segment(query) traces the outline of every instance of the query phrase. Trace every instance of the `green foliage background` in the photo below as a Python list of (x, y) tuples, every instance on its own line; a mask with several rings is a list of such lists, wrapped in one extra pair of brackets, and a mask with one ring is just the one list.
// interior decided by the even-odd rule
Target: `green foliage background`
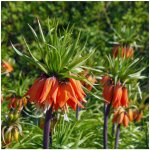
[[(75, 27), (74, 37), (76, 37), (76, 33), (80, 30), (82, 31), (81, 38), (81, 45), (88, 39), (87, 48), (94, 47), (97, 49), (94, 55), (87, 63), (87, 65), (93, 67), (102, 63), (104, 55), (111, 53), (113, 45), (108, 42), (113, 41), (113, 32), (112, 28), (118, 29), (123, 25), (129, 26), (134, 26), (135, 31), (140, 38), (137, 44), (142, 46), (135, 50), (135, 55), (139, 57), (144, 57), (144, 60), (138, 65), (143, 66), (148, 65), (149, 47), (149, 12), (148, 14), (149, 7), (149, 3), (144, 1), (134, 2), (95, 2), (36, 2), (2, 2), (1, 24), (2, 29), (1, 34), (1, 50), (2, 60), (9, 60), (12, 64), (14, 68), (14, 71), (10, 77), (2, 76), (2, 91), (5, 97), (10, 92), (7, 90), (15, 90), (16, 86), (14, 80), (19, 80), (20, 71), (23, 71), (22, 78), (28, 75), (29, 81), (27, 84), (28, 87), (38, 75), (38, 74), (35, 68), (27, 63), (14, 52), (9, 41), (12, 41), (17, 48), (22, 51), (26, 51), (23, 44), (22, 35), (23, 35), (34, 50), (35, 43), (36, 44), (27, 24), (32, 25), (36, 31), (38, 31), (37, 22), (37, 18), (41, 21), (42, 25), (46, 24), (46, 20), (49, 16), (50, 19), (59, 19), (61, 25), (67, 28), (68, 22)], [(62, 140), (58, 143), (58, 133), (54, 133), (54, 148), (103, 148), (103, 142), (102, 138), (103, 130), (102, 131), (103, 123), (103, 105), (102, 101), (89, 97), (87, 107), (87, 111), (81, 111), (81, 117), (80, 121), (76, 121), (74, 112), (70, 111), (71, 124), (74, 128), (69, 137), (66, 136), (67, 140)], [(148, 110), (144, 113), (144, 118), (142, 122), (136, 124), (132, 124), (126, 129), (122, 128), (119, 148), (148, 148)], [(23, 121), (30, 124), (23, 125), (24, 129), (24, 136), (21, 137), (20, 144), (14, 142), (11, 148), (42, 148), (42, 130), (38, 126), (34, 127), (34, 121), (28, 122), (32, 118), (27, 118)], [(142, 92), (148, 97), (148, 78), (140, 83)], [(2, 106), (2, 119), (7, 111), (7, 102), (4, 102)], [(109, 145), (112, 149), (113, 142), (113, 138), (110, 133), (109, 138)], [(148, 76), (148, 67), (143, 74)], [(111, 118), (109, 128), (111, 134)], [(30, 138), (28, 137), (30, 132)]]

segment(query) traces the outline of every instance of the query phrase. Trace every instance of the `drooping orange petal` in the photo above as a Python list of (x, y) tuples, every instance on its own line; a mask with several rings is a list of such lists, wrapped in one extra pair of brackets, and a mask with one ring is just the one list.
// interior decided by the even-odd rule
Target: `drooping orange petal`
[(133, 111), (133, 120), (135, 120), (136, 119), (138, 115), (138, 112), (135, 108)]
[(112, 85), (105, 85), (103, 91), (103, 96), (107, 103), (110, 103), (112, 101), (113, 95), (114, 86)]
[(114, 114), (112, 122), (115, 123), (117, 123), (118, 117), (118, 111), (115, 111)]
[(58, 89), (58, 80), (54, 77), (52, 77), (52, 86), (48, 96), (50, 101), (54, 102), (54, 106), (56, 103), (56, 101)]
[(124, 87), (123, 86), (122, 91), (121, 104), (122, 106), (127, 107), (128, 105), (128, 92), (126, 87)]
[(40, 97), (40, 103), (44, 102), (45, 100), (49, 100), (47, 99), (46, 99), (51, 89), (52, 85), (52, 78), (47, 78), (44, 85), (42, 93)]
[[(27, 91), (27, 93), (25, 94), (25, 96), (28, 96), (29, 95), (30, 97), (29, 99), (32, 99), (33, 100), (33, 97), (35, 98), (35, 96), (33, 96), (33, 95), (31, 96), (32, 93), (33, 93), (33, 92), (37, 87), (38, 86), (38, 83), (40, 81), (41, 78), (36, 79), (32, 86), (30, 87), (30, 89)], [(31, 98), (32, 97), (32, 98)]]
[(135, 120), (138, 122), (140, 122), (141, 119), (143, 115), (143, 112), (138, 112), (138, 114)]
[(124, 127), (127, 127), (129, 122), (128, 116), (125, 114), (123, 119), (123, 123)]
[(85, 94), (82, 88), (82, 86), (80, 82), (80, 81), (75, 80), (73, 79), (69, 79), (70, 82), (72, 87), (73, 87), (74, 92), (75, 90), (76, 95), (79, 100), (83, 100), (85, 96)]
[(133, 57), (134, 51), (132, 47), (128, 47), (128, 48), (126, 52), (126, 57), (129, 58)]
[(40, 97), (42, 93), (43, 89), (46, 79), (47, 78), (44, 78), (40, 80), (39, 83), (38, 90), (36, 91), (35, 98), (36, 101), (40, 102)]
[(133, 121), (133, 113), (132, 109), (129, 109), (128, 112), (128, 117), (130, 121)]
[(113, 108), (118, 108), (120, 105), (120, 101), (117, 101), (112, 103)]
[(36, 95), (38, 91), (40, 86), (40, 82), (42, 79), (38, 81), (34, 84), (32, 86), (27, 93), (28, 96), (29, 94), (29, 99), (30, 101), (34, 101), (37, 100), (36, 97)]
[(119, 115), (118, 119), (117, 123), (118, 121), (118, 124), (121, 124), (123, 122), (124, 116), (124, 112), (123, 112)]
[(71, 100), (72, 100), (80, 106), (78, 107), (84, 108), (84, 107), (78, 100), (76, 96), (73, 88), (71, 84), (72, 83), (68, 83), (68, 84), (67, 88), (66, 86), (67, 94)]
[(59, 85), (58, 92), (57, 102), (61, 108), (62, 107), (64, 106), (66, 102), (69, 98), (67, 94), (66, 86), (69, 86), (66, 84), (61, 84), (63, 85)]
[(70, 99), (67, 101), (67, 103), (73, 110), (77, 110), (76, 109), (77, 104), (73, 101)]
[(108, 83), (108, 82), (112, 80), (110, 76), (106, 75), (104, 76), (103, 76), (101, 80), (100, 81), (100, 82), (103, 86)]
[(113, 101), (112, 106), (113, 104), (113, 107), (117, 108), (115, 107), (120, 106), (120, 102), (122, 97), (122, 87), (118, 82), (117, 84), (114, 88)]

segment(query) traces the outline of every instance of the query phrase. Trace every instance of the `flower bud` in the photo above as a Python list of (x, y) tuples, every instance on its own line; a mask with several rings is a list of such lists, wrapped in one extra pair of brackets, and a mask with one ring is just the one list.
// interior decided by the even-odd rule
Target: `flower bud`
[(124, 127), (127, 127), (129, 122), (129, 120), (127, 114), (124, 114), (123, 123)]
[(8, 115), (10, 121), (12, 121), (14, 117), (13, 113), (10, 112)]
[(138, 112), (135, 108), (133, 111), (133, 120), (137, 120), (136, 119), (138, 115)]
[(18, 143), (19, 133), (17, 129), (14, 129), (14, 131), (13, 136), (14, 138)]
[(118, 111), (115, 111), (114, 114), (112, 122), (115, 123), (117, 122), (118, 116)]
[(105, 76), (104, 75), (100, 81), (101, 84), (104, 85), (108, 83), (112, 80), (110, 76), (106, 75)]
[(119, 115), (118, 119), (117, 123), (118, 121), (118, 124), (121, 124), (123, 120), (124, 116), (124, 112), (123, 112)]
[(14, 115), (14, 116), (13, 120), (17, 120), (19, 117), (19, 113), (17, 111)]
[(132, 109), (129, 109), (128, 112), (128, 117), (130, 121), (133, 121), (133, 113)]
[(10, 143), (12, 139), (12, 136), (10, 131), (5, 133), (5, 137), (6, 143)]
[(23, 106), (26, 106), (27, 104), (27, 98), (25, 96), (23, 99)]
[(140, 122), (141, 119), (143, 115), (143, 112), (138, 112), (138, 114), (135, 120), (138, 122)]

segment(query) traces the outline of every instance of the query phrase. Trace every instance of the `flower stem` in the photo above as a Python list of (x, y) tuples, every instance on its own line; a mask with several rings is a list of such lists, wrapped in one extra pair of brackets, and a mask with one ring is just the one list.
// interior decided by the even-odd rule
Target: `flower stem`
[(112, 129), (112, 137), (114, 137), (114, 135), (116, 126), (113, 122)]
[(116, 134), (115, 145), (114, 149), (117, 149), (118, 148), (118, 144), (120, 132), (120, 124), (118, 124)]
[(108, 117), (111, 105), (111, 104), (106, 105), (105, 103), (104, 105), (104, 111), (105, 109), (104, 114), (104, 122), (103, 135), (104, 133), (103, 139), (104, 149), (108, 149), (108, 144), (107, 146), (108, 138), (107, 134), (108, 124)]
[(50, 145), (52, 145), (52, 135), (51, 130), (49, 134), (50, 140)]
[(79, 113), (81, 109), (77, 104), (76, 113), (76, 119), (79, 120)]
[(50, 121), (52, 117), (52, 107), (51, 107), (47, 110), (45, 118), (44, 130), (43, 141), (43, 149), (48, 149), (49, 147), (49, 140), (50, 140), (52, 144), (52, 139), (50, 135)]

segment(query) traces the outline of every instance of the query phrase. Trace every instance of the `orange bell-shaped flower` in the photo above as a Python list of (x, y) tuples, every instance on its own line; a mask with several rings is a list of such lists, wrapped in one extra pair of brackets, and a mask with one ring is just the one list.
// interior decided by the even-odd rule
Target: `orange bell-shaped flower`
[(129, 109), (128, 112), (128, 117), (130, 121), (133, 121), (133, 113), (132, 109)]
[(133, 57), (134, 53), (134, 49), (133, 48), (129, 46), (125, 46), (123, 47), (119, 45), (118, 45), (114, 47), (112, 51), (114, 59), (115, 58), (119, 55), (119, 49), (121, 51), (120, 54), (121, 58), (122, 57), (130, 58)]
[(114, 109), (115, 108), (116, 108), (120, 106), (121, 105), (122, 91), (122, 85), (118, 82), (114, 88), (113, 97), (112, 105)]
[(121, 104), (121, 106), (127, 107), (128, 105), (128, 92), (126, 87), (123, 87), (122, 90)]
[(112, 78), (110, 76), (106, 75), (105, 76), (104, 75), (100, 81), (100, 82), (104, 87), (104, 85), (110, 83), (108, 82), (112, 81)]
[(26, 94), (26, 96), (29, 96), (29, 101), (34, 102), (39, 106), (43, 108), (46, 108), (50, 106), (53, 106), (53, 110), (57, 110), (60, 108), (67, 111), (67, 106), (65, 105), (69, 105), (72, 109), (76, 110), (76, 106), (78, 105), (79, 107), (84, 108), (82, 104), (81, 106), (80, 100), (82, 102), (87, 102), (84, 100), (85, 94), (83, 90), (82, 91), (82, 86), (80, 82), (74, 79), (66, 79), (66, 81), (59, 81), (55, 76), (46, 78), (48, 77), (41, 76), (43, 77), (38, 78), (31, 87)]
[(143, 114), (143, 112), (139, 112), (137, 117), (136, 120), (135, 118), (136, 122), (140, 122), (142, 118)]
[(124, 127), (128, 127), (129, 121), (127, 114), (124, 114), (123, 123)]
[(124, 112), (119, 113), (121, 114), (118, 113), (119, 117), (118, 118), (117, 123), (120, 124), (123, 122), (124, 116)]
[(102, 95), (106, 101), (106, 103), (110, 103), (111, 102), (113, 97), (114, 85), (110, 84), (105, 84), (103, 91), (103, 94)]

